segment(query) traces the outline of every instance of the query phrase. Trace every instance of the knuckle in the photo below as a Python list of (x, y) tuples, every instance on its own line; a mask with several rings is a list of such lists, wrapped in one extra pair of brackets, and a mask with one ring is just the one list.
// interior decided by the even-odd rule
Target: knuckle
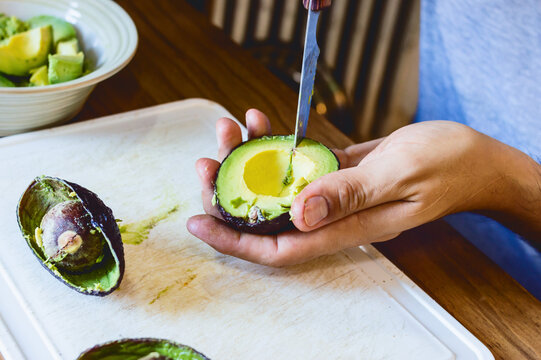
[(256, 262), (262, 265), (274, 267), (279, 267), (283, 264), (285, 257), (288, 253), (285, 253), (283, 248), (279, 245), (279, 241), (275, 240), (272, 249), (268, 248), (264, 251), (260, 252), (256, 257), (255, 262)]
[(363, 207), (366, 202), (367, 197), (362, 185), (356, 181), (344, 175), (341, 175), (341, 178), (337, 185), (337, 210), (342, 214), (346, 214), (354, 212)]
[(298, 262), (298, 256), (303, 253), (303, 252), (298, 243), (287, 238), (284, 238), (280, 241), (276, 241), (276, 247), (274, 252), (268, 252), (263, 260), (266, 265), (274, 267), (282, 267), (294, 264)]
[(272, 255), (268, 256), (264, 256), (260, 258), (260, 264), (272, 267), (276, 267), (277, 268), (285, 266), (290, 264), (289, 255), (283, 253), (277, 252)]
[(355, 223), (357, 226), (357, 230), (359, 234), (363, 234), (363, 237), (367, 235), (366, 231), (369, 227), (369, 225), (367, 221), (367, 218), (363, 212), (360, 212), (355, 214)]

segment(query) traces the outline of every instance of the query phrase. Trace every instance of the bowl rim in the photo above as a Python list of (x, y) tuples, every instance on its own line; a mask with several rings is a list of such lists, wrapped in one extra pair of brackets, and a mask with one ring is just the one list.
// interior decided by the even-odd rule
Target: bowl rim
[(100, 74), (95, 70), (79, 78), (62, 83), (42, 86), (28, 87), (0, 87), (0, 95), (13, 94), (32, 94), (67, 91), (94, 85), (112, 76), (124, 68), (132, 60), (136, 53), (139, 43), (139, 38), (137, 29), (133, 20), (127, 12), (118, 4), (111, 0), (97, 0), (108, 6), (114, 7), (118, 14), (124, 17), (123, 21), (129, 34), (134, 40), (132, 47), (115, 66)]

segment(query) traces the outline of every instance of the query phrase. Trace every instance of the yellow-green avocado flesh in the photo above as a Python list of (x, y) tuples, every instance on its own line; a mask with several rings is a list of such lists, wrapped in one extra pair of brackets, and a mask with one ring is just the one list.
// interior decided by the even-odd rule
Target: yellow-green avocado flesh
[(29, 74), (30, 70), (41, 66), (45, 64), (52, 45), (52, 30), (51, 26), (44, 26), (14, 35), (4, 40), (0, 41), (0, 72), (5, 74), (17, 76), (25, 76)]
[(249, 223), (254, 223), (272, 220), (288, 212), (295, 197), (305, 186), (320, 177), (331, 172), (338, 170), (339, 166), (337, 158), (327, 147), (316, 141), (309, 139), (303, 139), (292, 154), (293, 136), (268, 136), (248, 141), (238, 147), (225, 159), (220, 168), (215, 182), (215, 193), (216, 199), (223, 211), (240, 221), (242, 219)]

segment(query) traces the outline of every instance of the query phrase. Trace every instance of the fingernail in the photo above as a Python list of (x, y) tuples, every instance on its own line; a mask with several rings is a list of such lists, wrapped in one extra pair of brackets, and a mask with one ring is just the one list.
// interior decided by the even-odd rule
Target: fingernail
[(314, 226), (325, 218), (327, 217), (329, 211), (327, 202), (324, 197), (320, 196), (315, 196), (310, 198), (305, 202), (304, 211), (304, 219), (305, 223), (309, 226)]

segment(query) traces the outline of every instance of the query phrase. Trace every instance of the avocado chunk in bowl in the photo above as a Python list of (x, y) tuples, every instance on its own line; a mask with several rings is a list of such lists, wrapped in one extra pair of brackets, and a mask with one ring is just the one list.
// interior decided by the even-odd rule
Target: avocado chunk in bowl
[(57, 17), (52, 16), (48, 15), (38, 15), (28, 20), (28, 24), (30, 28), (39, 28), (45, 26), (51, 26), (53, 30), (53, 45), (56, 46), (60, 41), (64, 41), (76, 38), (76, 31), (74, 27), (69, 23)]
[[(85, 74), (85, 55), (79, 48), (76, 31), (72, 24), (57, 17), (46, 15), (35, 16), (26, 22), (13, 16), (9, 17), (0, 13), (0, 74), (16, 86), (42, 86), (61, 83), (76, 79)], [(10, 86), (9, 83), (0, 82), (0, 86)]]
[(103, 296), (109, 294), (118, 287), (122, 279), (125, 266), (123, 248), (120, 233), (112, 211), (100, 200), (96, 194), (79, 185), (57, 178), (43, 176), (35, 179), (21, 197), (17, 209), (17, 218), (21, 232), (31, 250), (45, 268), (56, 278), (75, 290), (84, 294)]
[(167, 340), (150, 338), (138, 338), (136, 339), (126, 339), (110, 342), (96, 346), (87, 350), (80, 355), (76, 360), (172, 360), (209, 360), (207, 357), (188, 346)]
[(240, 231), (261, 234), (275, 233), (286, 229), (292, 225), (289, 212), (294, 199), (306, 185), (326, 174), (338, 170), (340, 164), (333, 152), (321, 143), (310, 139), (303, 139), (292, 153), (293, 135), (287, 136), (266, 136), (244, 142), (232, 151), (222, 163), (218, 171), (215, 182), (215, 200), (220, 212), (227, 223)]
[(0, 72), (6, 75), (17, 76), (27, 76), (33, 68), (40, 67), (46, 63), (52, 44), (52, 30), (50, 26), (46, 26), (34, 29), (19, 33), (5, 39), (0, 42)]

